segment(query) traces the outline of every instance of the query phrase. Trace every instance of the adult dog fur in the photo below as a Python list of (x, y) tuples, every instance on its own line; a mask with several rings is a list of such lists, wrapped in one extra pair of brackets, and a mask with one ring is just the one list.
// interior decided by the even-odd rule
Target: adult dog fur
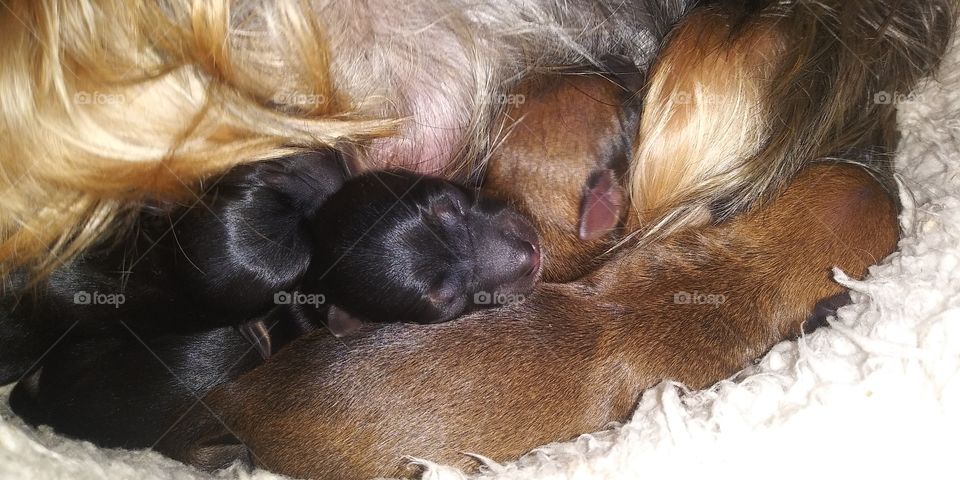
[[(694, 0), (604, 0), (575, 2), (487, 0), (389, 2), (277, 0), (139, 1), (113, 0), (19, 0), (5, 3), (0, 22), (0, 111), (3, 135), (0, 139), (0, 274), (25, 265), (43, 271), (131, 223), (145, 198), (193, 201), (192, 191), (229, 166), (319, 145), (355, 145), (367, 165), (411, 166), (425, 172), (469, 170), (490, 151), (491, 121), (503, 107), (505, 95), (523, 73), (545, 66), (595, 62), (603, 54), (621, 53), (645, 70), (672, 26), (694, 4)], [(705, 209), (727, 216), (782, 185), (805, 162), (877, 134), (877, 122), (892, 115), (894, 105), (872, 102), (874, 94), (903, 92), (937, 63), (952, 29), (954, 4), (949, 0), (792, 0), (784, 2), (715, 2), (677, 32), (648, 84), (658, 94), (646, 107), (628, 182), (644, 231), (702, 218)]]

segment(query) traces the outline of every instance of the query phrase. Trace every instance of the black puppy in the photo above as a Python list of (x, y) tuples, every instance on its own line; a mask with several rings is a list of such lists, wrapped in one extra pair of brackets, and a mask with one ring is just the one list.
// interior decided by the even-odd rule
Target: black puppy
[(139, 229), (118, 242), (56, 270), (40, 284), (24, 289), (24, 278), (0, 298), (0, 385), (21, 377), (68, 330), (74, 339), (125, 336), (128, 329), (139, 337), (149, 339), (159, 335), (196, 333), (216, 327), (235, 326), (272, 308), (272, 295), (262, 291), (292, 286), (308, 267), (311, 249), (304, 211), (309, 213), (337, 190), (348, 177), (347, 162), (332, 151), (306, 153), (272, 161), (234, 167), (193, 206), (148, 209), (140, 215)]
[[(211, 389), (263, 363), (262, 355), (233, 327), (220, 327), (193, 333), (174, 333), (147, 338), (140, 337), (129, 331), (93, 338), (70, 332), (46, 355), (40, 367), (34, 370), (16, 385), (9, 399), (12, 410), (30, 425), (50, 425), (61, 434), (94, 442), (99, 446), (135, 449), (151, 447), (178, 423), (182, 412), (194, 405)], [(262, 321), (274, 339), (282, 337), (288, 342), (303, 332), (297, 328), (297, 322), (310, 322), (299, 309), (273, 309)]]
[[(70, 331), (14, 390), (10, 405), (30, 423), (51, 425), (58, 431), (111, 447), (140, 448), (150, 446), (179, 415), (210, 388), (254, 366), (286, 342), (323, 321), (359, 318), (377, 322), (432, 322), (448, 320), (467, 310), (488, 306), (490, 302), (474, 302), (474, 294), (521, 293), (531, 289), (540, 269), (537, 235), (524, 217), (504, 205), (449, 182), (400, 172), (374, 172), (349, 180), (333, 195), (325, 194), (333, 183), (310, 173), (320, 165), (317, 158), (297, 158), (240, 167), (203, 198), (204, 204), (183, 213), (171, 239), (151, 245), (140, 264), (150, 266), (126, 279), (103, 266), (119, 258), (117, 252), (72, 266), (52, 276), (46, 296), (54, 301), (25, 309), (39, 322), (31, 324), (7, 311), (5, 323), (29, 333), (15, 362), (0, 352), (6, 375), (23, 375), (30, 345), (57, 339), (36, 329), (54, 324)], [(102, 292), (122, 287), (131, 298), (109, 308), (93, 303), (67, 308), (77, 286), (92, 283)], [(149, 225), (136, 241), (154, 240), (158, 229)], [(225, 325), (243, 325), (239, 332)]]
[[(311, 223), (316, 244), (315, 257), (303, 281), (304, 290), (326, 294), (337, 310), (345, 310), (366, 320), (377, 321), (429, 323), (448, 321), (467, 311), (491, 305), (487, 299), (530, 291), (540, 270), (540, 251), (537, 233), (528, 220), (506, 204), (444, 180), (402, 172), (372, 172), (348, 182), (330, 198)], [(365, 199), (359, 209), (357, 199)]]

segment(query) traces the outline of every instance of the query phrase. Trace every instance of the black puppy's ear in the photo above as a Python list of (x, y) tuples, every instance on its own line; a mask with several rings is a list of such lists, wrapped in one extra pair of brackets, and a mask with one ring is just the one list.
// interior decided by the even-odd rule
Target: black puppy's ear
[(263, 161), (236, 167), (202, 198), (204, 205), (192, 207), (175, 226), (176, 246), (181, 254), (177, 259), (179, 277), (194, 298), (220, 311), (246, 318), (263, 313), (277, 303), (277, 296), (287, 295), (299, 282), (305, 273), (312, 257), (313, 244), (306, 220), (343, 184), (348, 173), (342, 159), (337, 154), (326, 152), (307, 152), (275, 160)]
[(586, 183), (581, 203), (579, 225), (579, 238), (586, 241), (601, 238), (619, 225), (625, 209), (626, 198), (624, 190), (619, 183), (613, 170), (604, 168), (594, 172), (590, 175)]
[(328, 198), (340, 188), (355, 168), (349, 157), (333, 150), (307, 151), (264, 163), (267, 167), (258, 174), (263, 184), (283, 194), (298, 212), (306, 217), (312, 217)]
[(333, 335), (339, 338), (349, 336), (359, 330), (364, 324), (363, 320), (338, 307), (332, 305), (328, 307), (327, 320), (327, 326)]

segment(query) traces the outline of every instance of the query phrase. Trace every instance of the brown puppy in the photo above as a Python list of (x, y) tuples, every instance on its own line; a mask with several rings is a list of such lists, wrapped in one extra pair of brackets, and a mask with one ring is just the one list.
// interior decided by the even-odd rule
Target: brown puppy
[[(462, 452), (474, 452), (499, 461), (514, 459), (535, 446), (603, 428), (610, 421), (625, 421), (642, 390), (667, 377), (700, 388), (734, 373), (784, 337), (795, 333), (818, 301), (843, 291), (829, 276), (834, 265), (857, 277), (895, 248), (898, 232), (896, 209), (888, 195), (866, 172), (854, 166), (820, 165), (805, 169), (777, 199), (724, 225), (685, 230), (643, 250), (623, 251), (597, 270), (574, 284), (541, 284), (526, 301), (445, 324), (422, 326), (392, 325), (342, 341), (321, 333), (302, 337), (264, 365), (205, 396), (206, 407), (194, 408), (159, 445), (160, 451), (198, 466), (217, 467), (248, 450), (256, 465), (290, 476), (318, 478), (361, 478), (412, 474), (405, 455), (471, 468), (476, 464)], [(708, 305), (684, 293), (705, 294), (712, 300)]]
[(642, 75), (631, 64), (611, 65), (612, 74), (572, 72), (566, 74), (534, 76), (507, 98), (513, 102), (502, 120), (510, 129), (488, 162), (483, 187), (487, 191), (505, 198), (530, 217), (540, 234), (543, 257), (542, 280), (549, 282), (564, 282), (578, 278), (599, 265), (601, 256), (619, 240), (618, 229), (624, 218), (628, 201), (622, 182), (627, 169), (640, 109), (640, 101), (634, 92), (639, 91)]

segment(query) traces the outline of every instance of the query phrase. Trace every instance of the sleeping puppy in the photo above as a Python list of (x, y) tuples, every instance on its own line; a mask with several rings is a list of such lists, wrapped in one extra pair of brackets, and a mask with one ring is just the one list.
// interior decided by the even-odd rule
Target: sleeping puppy
[(449, 323), (418, 326), (395, 324), (340, 340), (320, 331), (301, 336), (267, 363), (213, 390), (156, 446), (161, 452), (196, 466), (218, 468), (248, 457), (259, 467), (294, 477), (350, 479), (415, 474), (406, 468), (408, 455), (471, 469), (477, 465), (462, 452), (478, 453), (499, 462), (514, 459), (535, 446), (600, 429), (612, 421), (625, 421), (642, 390), (666, 378), (698, 388), (735, 373), (780, 340), (796, 333), (818, 302), (844, 291), (831, 278), (830, 267), (838, 267), (854, 277), (863, 276), (868, 266), (893, 251), (899, 234), (895, 206), (884, 189), (859, 167), (845, 165), (822, 165), (806, 169), (775, 201), (722, 225), (688, 229), (644, 249), (625, 249), (583, 279), (567, 284), (540, 283), (526, 300), (500, 309), (480, 311)]
[(604, 74), (576, 69), (549, 75), (535, 75), (528, 78), (511, 94), (516, 101), (500, 119), (507, 131), (487, 163), (482, 185), (485, 191), (505, 199), (530, 218), (540, 235), (543, 252), (543, 281), (564, 282), (578, 278), (601, 264), (605, 253), (621, 239), (629, 200), (624, 190), (624, 182), (640, 110), (640, 100), (635, 93), (641, 89), (643, 75), (630, 62), (608, 56)]
[(283, 346), (304, 333), (316, 329), (313, 308), (309, 306), (281, 305), (255, 320), (268, 333), (269, 343), (251, 345), (252, 338), (240, 328), (219, 327), (197, 332), (176, 332), (148, 337), (139, 336), (131, 330), (120, 330), (92, 338), (71, 330), (44, 357), (41, 364), (17, 383), (9, 398), (11, 409), (30, 425), (49, 425), (60, 434), (93, 442), (101, 447), (134, 449), (151, 448), (179, 420), (183, 411), (198, 402), (209, 389), (232, 379), (264, 362), (264, 347), (275, 353)]
[(33, 425), (49, 425), (60, 434), (92, 442), (102, 447), (135, 449), (151, 447), (179, 418), (179, 412), (198, 401), (209, 389), (262, 363), (262, 358), (246, 339), (233, 327), (221, 327), (206, 331), (190, 333), (174, 333), (147, 338), (138, 337), (130, 331), (92, 338), (69, 332), (44, 358), (41, 366), (18, 382), (9, 399), (11, 409), (27, 423)]
[[(368, 173), (350, 181), (330, 199), (313, 221), (315, 243), (314, 260), (303, 281), (304, 290), (324, 292), (336, 306), (371, 321), (432, 323), (450, 320), (479, 306), (474, 300), (475, 295), (488, 292), (509, 295), (529, 293), (540, 271), (540, 246), (537, 233), (527, 219), (505, 203), (448, 181), (401, 171)], [(361, 215), (357, 213), (357, 199), (364, 199)], [(379, 194), (385, 190), (392, 195)]]

